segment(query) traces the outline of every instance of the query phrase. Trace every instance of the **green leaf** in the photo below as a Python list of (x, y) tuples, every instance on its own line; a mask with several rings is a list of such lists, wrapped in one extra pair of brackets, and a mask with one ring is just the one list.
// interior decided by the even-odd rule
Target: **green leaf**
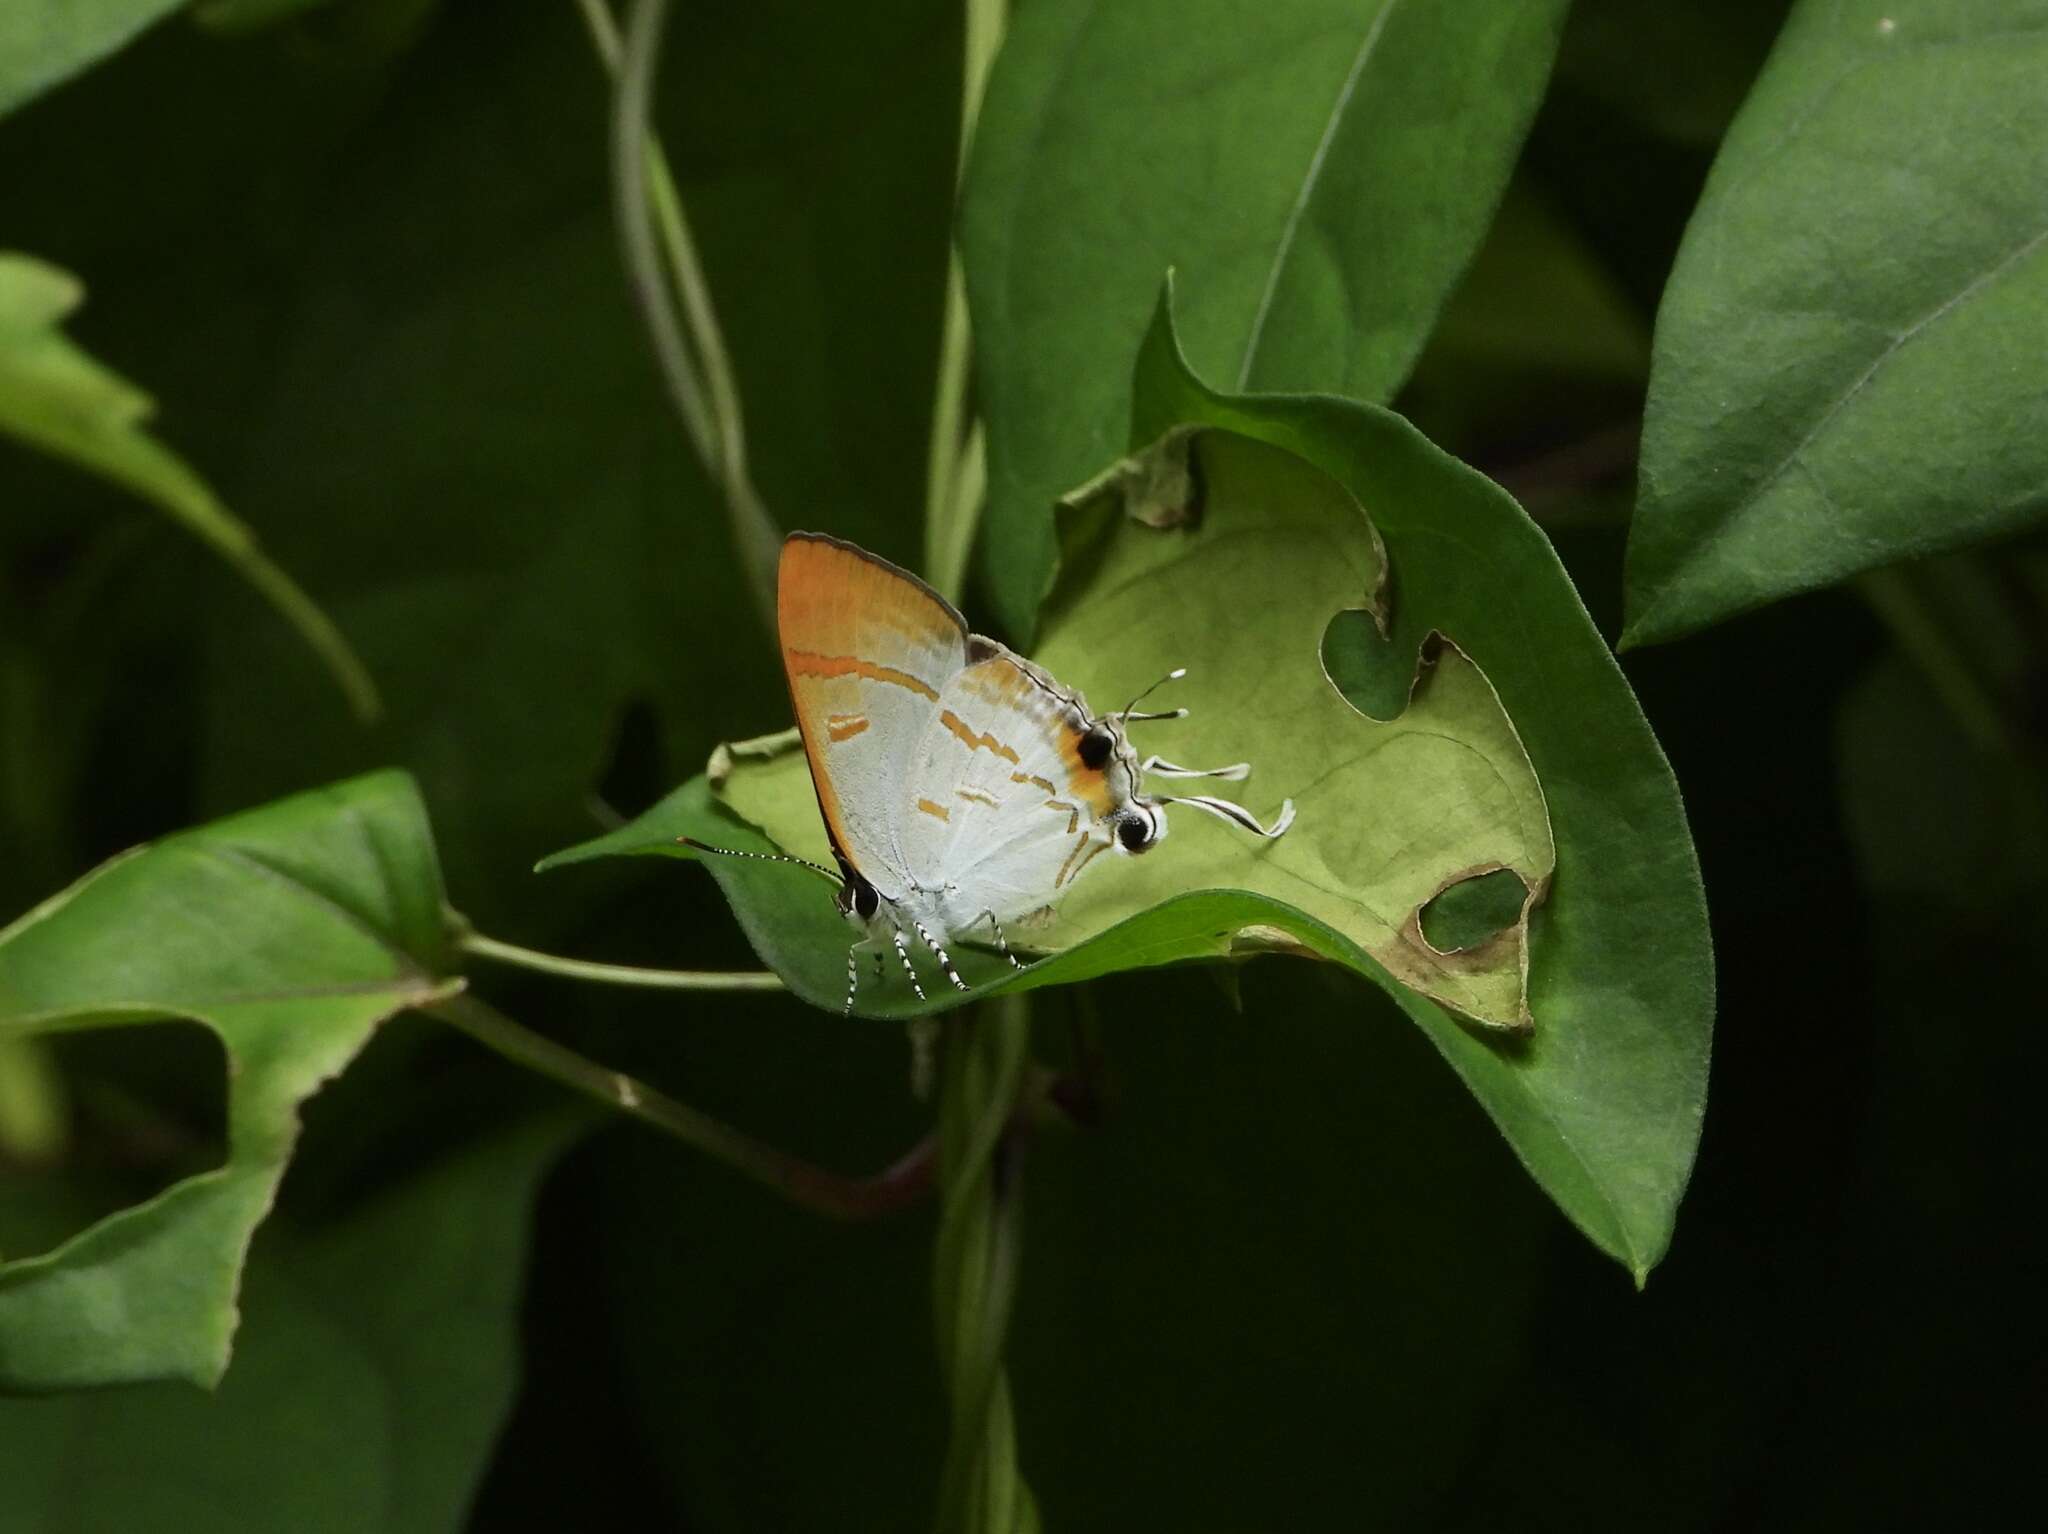
[(2048, 130), (2048, 34), (2039, 0), (1804, 2), (1794, 12), (1718, 157), (1662, 301), (1644, 431), (1640, 499), (1629, 546), (1626, 644), (1668, 640), (1773, 600), (1913, 556), (1957, 547), (2028, 525), (2048, 507), (2048, 393), (2038, 363), (2048, 338), (2048, 224), (2036, 189)]
[(84, 290), (74, 277), (34, 258), (0, 250), (0, 431), (102, 476), (155, 503), (234, 566), (323, 660), (360, 718), (374, 718), (379, 706), (375, 685), (338, 630), (291, 579), (261, 551), (250, 529), (232, 515), (193, 470), (141, 428), (154, 407), (148, 397), (70, 343), (58, 326), (78, 305)]
[[(1372, 719), (1344, 699), (1324, 673), (1323, 632), (1340, 613), (1381, 604), (1385, 562), (1371, 524), (1343, 489), (1294, 456), (1245, 439), (1214, 433), (1192, 445), (1205, 493), (1199, 527), (1165, 533), (1126, 516), (1115, 475), (1073, 509), (1065, 535), (1070, 555), (1039, 657), (1055, 676), (1101, 698), (1129, 697), (1178, 666), (1192, 674), (1180, 692), (1193, 714), (1143, 740), (1192, 763), (1254, 759), (1255, 802), (1269, 819), (1289, 797), (1300, 813), (1293, 830), (1270, 846), (1188, 807), (1169, 814), (1172, 834), (1156, 856), (1117, 858), (1075, 883), (1048, 919), (1012, 926), (1012, 945), (1058, 955), (1015, 982), (1025, 986), (1235, 950), (1301, 944), (1384, 981), (1393, 974), (1485, 1025), (1526, 1028), (1524, 913), (1548, 885), (1553, 859), (1542, 795), (1509, 721), (1483, 675), (1450, 644), (1433, 639), (1422, 676), (1402, 663), (1390, 719)], [(718, 871), (759, 950), (800, 993), (821, 1004), (842, 1004), (849, 933), (813, 876), (733, 859)], [(829, 866), (830, 856), (802, 752), (751, 750), (719, 760), (706, 787), (775, 845)], [(1523, 889), (1506, 932), (1455, 955), (1431, 949), (1416, 926), (1421, 908), (1462, 879), (1507, 867)], [(709, 811), (708, 791), (678, 795), (639, 821), (580, 852), (673, 850), (684, 810)], [(723, 827), (693, 819), (687, 833), (718, 846), (732, 844)], [(1163, 450), (1185, 483), (1190, 443), (1176, 437)], [(908, 1002), (907, 985), (894, 978), (886, 993)]]
[(387, 772), (306, 794), (173, 837), (117, 858), (0, 933), (0, 1041), (65, 1030), (162, 1018), (193, 1018), (215, 1031), (228, 1055), (228, 1161), (94, 1225), (50, 1254), (0, 1265), (0, 1386), (34, 1389), (179, 1377), (210, 1386), (225, 1371), (237, 1318), (238, 1279), (253, 1230), (269, 1210), (297, 1134), (297, 1105), (346, 1066), (385, 1017), (447, 993), (440, 878), (424, 813), (410, 778)]
[(1175, 265), (1184, 275), (1183, 336), (1198, 369), (1240, 387), (1314, 389), (1385, 400), (1404, 380), (1447, 294), (1480, 241), (1545, 82), (1565, 7), (1562, 1), (1459, 0), (1424, 5), (1392, 0), (1280, 0), (1258, 7), (1162, 0), (1045, 0), (1019, 9), (992, 73), (968, 174), (961, 229), (988, 437), (987, 571), (1000, 616), (1015, 634), (1028, 634), (1055, 556), (1045, 505), (1125, 448), (1129, 357), (1144, 332), (1162, 270)]
[[(1169, 535), (1085, 510), (1070, 519), (1067, 564), (1049, 609), (1043, 658), (1064, 681), (1121, 697), (1177, 662), (1191, 665), (1174, 752), (1251, 756), (1259, 796), (1296, 791), (1302, 819), (1281, 843), (1260, 849), (1183, 811), (1157, 854), (1092, 875), (1061, 908), (1054, 934), (1075, 943), (1012, 978), (993, 959), (955, 954), (978, 990), (1020, 989), (1281, 943), (1345, 963), (1385, 985), (1463, 1077), (1539, 1182), (1595, 1242), (1642, 1277), (1663, 1253), (1696, 1147), (1705, 1083), (1713, 981), (1698, 874), (1675, 785), (1633, 698), (1542, 535), (1495, 485), (1443, 455), (1390, 412), (1325, 398), (1231, 398), (1206, 391), (1179, 360), (1164, 306), (1140, 364), (1136, 423), (1141, 434), (1192, 424), (1213, 428), (1196, 449), (1208, 484), (1199, 528)], [(1534, 916), (1528, 999), (1534, 1034), (1511, 1048), (1486, 1039), (1410, 986), (1425, 982), (1490, 1021), (1501, 973), (1524, 962), (1521, 927), (1481, 948), (1475, 975), (1451, 975), (1458, 957), (1408, 949), (1398, 979), (1358, 896), (1425, 902), (1451, 871), (1481, 872), (1490, 844), (1537, 889), (1550, 866), (1535, 783), (1505, 748), (1519, 733), (1557, 826), (1557, 892)], [(765, 742), (728, 754), (642, 819), (542, 865), (634, 852), (690, 856), (677, 834), (740, 850), (820, 853), (824, 841), (800, 757)], [(757, 950), (806, 1000), (838, 1006), (849, 934), (815, 875), (750, 859), (709, 860)], [(1323, 681), (1317, 647), (1336, 608), (1372, 596), (1371, 524), (1385, 537), (1394, 583), (1392, 638), (1376, 691), (1394, 677), (1392, 724), (1359, 715)], [(1434, 630), (1456, 642), (1400, 714), (1411, 665)], [(916, 1011), (894, 974), (877, 986), (863, 977), (863, 1009), (891, 1017)], [(1365, 740), (1415, 754), (1413, 777), (1343, 753)], [(1426, 739), (1425, 722), (1458, 733), (1480, 770)], [(1320, 778), (1348, 773), (1347, 793), (1318, 800)]]
[(329, 1225), (302, 1234), (271, 1226), (258, 1239), (248, 1268), (249, 1317), (236, 1346), (236, 1365), (211, 1399), (171, 1382), (0, 1404), (0, 1519), (13, 1534), (112, 1534), (144, 1526), (222, 1533), (450, 1534), (460, 1529), (517, 1385), (521, 1278), (533, 1189), (583, 1120), (563, 1114), (480, 1140)]
[(1434, 448), (1399, 417), (1375, 407), (1321, 397), (1230, 398), (1202, 387), (1176, 352), (1163, 310), (1140, 361), (1134, 423), (1140, 435), (1195, 421), (1251, 436), (1298, 454), (1344, 485), (1375, 518), (1393, 575), (1393, 649), (1408, 656), (1432, 628), (1450, 635), (1496, 689), (1542, 785), (1556, 841), (1555, 883), (1531, 920), (1529, 996), (1535, 1032), (1519, 1047), (1503, 1047), (1458, 1025), (1439, 1007), (1403, 988), (1394, 995), (1460, 1074), (1538, 1182), (1588, 1236), (1642, 1279), (1663, 1254), (1695, 1154), (1704, 1102), (1713, 1005), (1713, 968), (1699, 873), (1676, 784), (1634, 697), (1543, 535), (1495, 484)]
[(0, 116), (10, 113), (30, 99), (116, 51), (156, 21), (182, 5), (185, 0), (10, 0), (0, 8)]

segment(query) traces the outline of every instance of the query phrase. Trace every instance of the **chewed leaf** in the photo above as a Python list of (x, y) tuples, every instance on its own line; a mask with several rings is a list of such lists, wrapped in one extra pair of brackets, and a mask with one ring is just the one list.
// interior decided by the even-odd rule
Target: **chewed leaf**
[(0, 1388), (39, 1389), (172, 1378), (213, 1385), (229, 1362), (243, 1262), (254, 1230), (268, 1212), (296, 1140), (298, 1105), (352, 1060), (381, 1020), (459, 985), (446, 977), (440, 877), (423, 809), (410, 778), (387, 772), (297, 797), (168, 839), (113, 861), (0, 933), (0, 1041), (71, 1029), (163, 1018), (195, 1018), (217, 1034), (227, 1054), (230, 1089), (228, 1162), (98, 1222), (51, 1253), (0, 1264)]
[[(1243, 889), (1280, 899), (1350, 938), (1404, 983), (1482, 1024), (1525, 1029), (1526, 906), (1507, 939), (1478, 954), (1442, 954), (1420, 939), (1418, 913), (1450, 881), (1478, 865), (1514, 869), (1535, 900), (1548, 887), (1554, 856), (1542, 792), (1512, 724), (1487, 679), (1453, 641), (1435, 633), (1400, 660), (1410, 679), (1406, 708), (1377, 719), (1347, 701), (1325, 671), (1321, 644), (1338, 612), (1384, 610), (1387, 556), (1363, 508), (1340, 484), (1290, 452), (1225, 431), (1173, 432), (1136, 461), (1179, 456), (1189, 467), (1180, 477), (1149, 467), (1061, 509), (1061, 571), (1044, 616), (1041, 662), (1099, 703), (1122, 699), (1178, 665), (1190, 674), (1171, 701), (1189, 707), (1187, 719), (1136, 726), (1141, 748), (1192, 763), (1250, 761), (1253, 773), (1235, 792), (1262, 815), (1291, 799), (1298, 817), (1286, 837), (1266, 845), (1198, 814), (1171, 811), (1173, 834), (1156, 854), (1109, 870), (1073, 890), (1047, 932), (1053, 947), (1067, 947), (1150, 905), (1192, 888)], [(1151, 492), (1176, 480), (1200, 491), (1175, 517), (1162, 516)]]
[[(1071, 954), (1170, 900), (1215, 892), (1266, 897), (1243, 908), (1251, 937), (1230, 927), (1223, 904), (1209, 906), (1199, 948), (1129, 961), (1134, 964), (1272, 946), (1319, 952), (1334, 933), (1403, 983), (1485, 1026), (1526, 1030), (1527, 911), (1548, 886), (1554, 856), (1542, 794), (1512, 726), (1485, 676), (1450, 642), (1434, 635), (1409, 660), (1408, 705), (1390, 720), (1374, 719), (1345, 699), (1325, 673), (1320, 648), (1330, 617), (1341, 610), (1383, 611), (1386, 557), (1365, 513), (1340, 485), (1290, 453), (1226, 432), (1176, 433), (1085, 488), (1063, 512), (1063, 562), (1038, 659), (1100, 709), (1185, 666), (1169, 702), (1189, 708), (1187, 719), (1133, 725), (1138, 750), (1192, 763), (1251, 761), (1251, 778), (1230, 791), (1269, 822), (1291, 798), (1298, 815), (1287, 835), (1267, 843), (1190, 806), (1168, 807), (1171, 835), (1143, 858), (1109, 857), (1038, 918), (1011, 928), (1012, 946), (1041, 954)], [(831, 859), (802, 752), (786, 735), (719, 750), (707, 778), (710, 794), (774, 848), (826, 865)], [(1530, 894), (1511, 926), (1479, 949), (1439, 952), (1419, 928), (1422, 907), (1475, 867), (1513, 869)], [(815, 981), (791, 985), (826, 1005), (841, 1004), (850, 931), (834, 914), (821, 882), (794, 869), (714, 868), (729, 889), (778, 887), (811, 904), (832, 956)], [(888, 965), (861, 1010), (906, 988)], [(733, 846), (732, 827), (683, 829), (676, 834)], [(645, 847), (656, 820), (646, 816), (628, 833)], [(1200, 787), (1154, 779), (1155, 794)], [(1289, 913), (1315, 922), (1311, 939)]]
[[(992, 957), (954, 952), (978, 991), (1043, 985), (1208, 956), (1306, 952), (1346, 965), (1387, 988), (1473, 1092), (1538, 1182), (1587, 1235), (1641, 1278), (1664, 1252), (1698, 1141), (1712, 1010), (1712, 971), (1698, 873), (1675, 784), (1633, 697), (1543, 535), (1499, 487), (1441, 453), (1392, 413), (1324, 397), (1232, 397), (1209, 390), (1186, 367), (1164, 302), (1136, 368), (1133, 413), (1145, 442), (1193, 445), (1185, 464), (1143, 456), (1098, 477), (1061, 520), (1062, 569), (1046, 609), (1041, 661), (1112, 709), (1177, 665), (1191, 668), (1173, 699), (1190, 717), (1137, 726), (1141, 749), (1192, 765), (1252, 762), (1230, 794), (1266, 817), (1292, 796), (1300, 814), (1284, 840), (1262, 844), (1180, 809), (1159, 849), (1091, 872), (1046, 927), (1015, 935), (1035, 945), (1068, 944), (1014, 976)], [(740, 850), (822, 854), (825, 839), (801, 753), (763, 740), (736, 750), (633, 823), (548, 863), (625, 853), (682, 854), (677, 834)], [(760, 954), (808, 1001), (837, 1007), (851, 937), (817, 875), (770, 863), (717, 857), (709, 863)], [(895, 975), (863, 990), (859, 1011), (895, 1017), (919, 1010)], [(1512, 1041), (1460, 1021), (1451, 1011), (1511, 1024), (1533, 1016), (1533, 1031)]]

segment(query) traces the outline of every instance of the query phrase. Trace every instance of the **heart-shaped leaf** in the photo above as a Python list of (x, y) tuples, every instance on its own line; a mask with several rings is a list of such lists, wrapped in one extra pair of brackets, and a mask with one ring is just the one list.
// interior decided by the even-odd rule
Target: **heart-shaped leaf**
[(216, 1032), (229, 1057), (228, 1157), (223, 1167), (182, 1180), (147, 1202), (111, 1215), (46, 1255), (0, 1265), (0, 1386), (39, 1389), (179, 1377), (210, 1386), (224, 1373), (237, 1320), (236, 1292), (252, 1232), (269, 1210), (297, 1134), (297, 1105), (348, 1064), (383, 1018), (449, 992), (440, 876), (424, 811), (409, 777), (384, 772), (296, 797), (158, 842), (114, 860), (0, 933), (0, 1039), (160, 1018), (193, 1018)]
[(991, 74), (966, 183), (960, 229), (988, 432), (987, 569), (1000, 616), (1013, 634), (1028, 635), (1057, 553), (1043, 507), (1126, 446), (1129, 397), (1123, 360), (1144, 334), (1161, 271), (1175, 265), (1186, 277), (1181, 333), (1198, 368), (1239, 388), (1324, 389), (1384, 401), (1405, 379), (1444, 300), (1483, 236), (1549, 72), (1565, 7), (1561, 0), (1271, 0), (1254, 8), (1211, 0), (1041, 0), (1018, 9)]
[(2048, 36), (2034, 0), (1808, 0), (1796, 7), (1718, 156), (1661, 302), (1643, 439), (1640, 501), (1629, 539), (1627, 642), (1668, 640), (1764, 603), (1874, 568), (2010, 532), (2048, 513), (2048, 389), (2039, 360), (2048, 344), (2048, 207), (2040, 193), (2048, 134)]
[[(1193, 709), (1173, 747), (1252, 759), (1258, 810), (1293, 792), (1302, 817), (1281, 843), (1260, 846), (1180, 810), (1161, 849), (1088, 876), (1044, 936), (1074, 943), (1013, 977), (992, 957), (969, 956), (962, 971), (987, 990), (1065, 982), (1123, 969), (1278, 945), (1345, 962), (1388, 988), (1458, 1070), (1545, 1188), (1597, 1243), (1643, 1275), (1663, 1252), (1697, 1141), (1711, 1012), (1711, 971), (1697, 871), (1674, 784), (1626, 685), (1543, 537), (1498, 487), (1443, 455), (1391, 413), (1330, 399), (1234, 399), (1205, 391), (1180, 359), (1163, 305), (1138, 370), (1138, 429), (1169, 446), (1098, 485), (1064, 516), (1065, 565), (1047, 612), (1042, 656), (1062, 679), (1117, 701), (1173, 663), (1192, 667), (1179, 700)], [(738, 850), (819, 853), (825, 844), (801, 755), (773, 740), (722, 753), (711, 770), (626, 827), (550, 859), (543, 867), (621, 852), (696, 856), (673, 843), (679, 834)], [(850, 936), (815, 875), (751, 859), (708, 860), (758, 951), (807, 1000), (838, 1006)], [(1545, 796), (1556, 824), (1561, 909), (1530, 914), (1474, 951), (1469, 975), (1440, 953), (1431, 973), (1382, 937), (1413, 922), (1436, 889), (1505, 865), (1539, 892), (1551, 867)], [(1192, 461), (1207, 480), (1194, 522), (1162, 531), (1100, 504), (1103, 490), (1172, 482), (1170, 451), (1186, 426), (1203, 427)], [(1392, 576), (1391, 644), (1367, 637), (1348, 704), (1324, 677), (1318, 647), (1338, 610), (1375, 606), (1380, 567), (1373, 525), (1385, 536)], [(1416, 988), (1423, 984), (1474, 1016), (1528, 960), (1533, 1036), (1511, 1048), (1485, 1038)], [(863, 1011), (900, 1016), (917, 1010), (898, 976), (863, 981)], [(1450, 638), (1404, 711), (1406, 689), (1434, 631)]]

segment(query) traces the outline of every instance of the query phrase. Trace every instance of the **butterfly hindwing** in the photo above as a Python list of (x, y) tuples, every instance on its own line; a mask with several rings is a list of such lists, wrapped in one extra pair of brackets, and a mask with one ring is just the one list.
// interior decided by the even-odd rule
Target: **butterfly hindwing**
[(927, 890), (943, 891), (957, 931), (987, 912), (1002, 923), (1047, 905), (1112, 841), (1108, 818), (1119, 806), (1106, 774), (1085, 762), (1079, 745), (1090, 721), (1082, 700), (997, 643), (976, 637), (972, 661), (943, 688), (901, 790), (907, 812), (900, 841), (910, 877)]
[(967, 662), (968, 636), (962, 616), (926, 585), (894, 567), (834, 538), (799, 532), (785, 542), (778, 574), (778, 628), (791, 695), (823, 817), (836, 848), (886, 898), (901, 901), (909, 889), (910, 867), (899, 837), (905, 808), (898, 802), (920, 743), (936, 715), (942, 694)]

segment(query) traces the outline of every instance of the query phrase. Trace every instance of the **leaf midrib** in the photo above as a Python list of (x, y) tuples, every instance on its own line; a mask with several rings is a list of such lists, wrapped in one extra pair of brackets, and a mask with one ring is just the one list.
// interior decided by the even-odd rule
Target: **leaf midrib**
[(1377, 46), (1387, 21), (1401, 0), (1386, 0), (1369, 25), (1338, 92), (1281, 233), (1247, 340), (1236, 384), (1238, 391), (1246, 390), (1270, 309), (1300, 227), (1319, 180), (1331, 145), (1348, 108), (1354, 90)]

